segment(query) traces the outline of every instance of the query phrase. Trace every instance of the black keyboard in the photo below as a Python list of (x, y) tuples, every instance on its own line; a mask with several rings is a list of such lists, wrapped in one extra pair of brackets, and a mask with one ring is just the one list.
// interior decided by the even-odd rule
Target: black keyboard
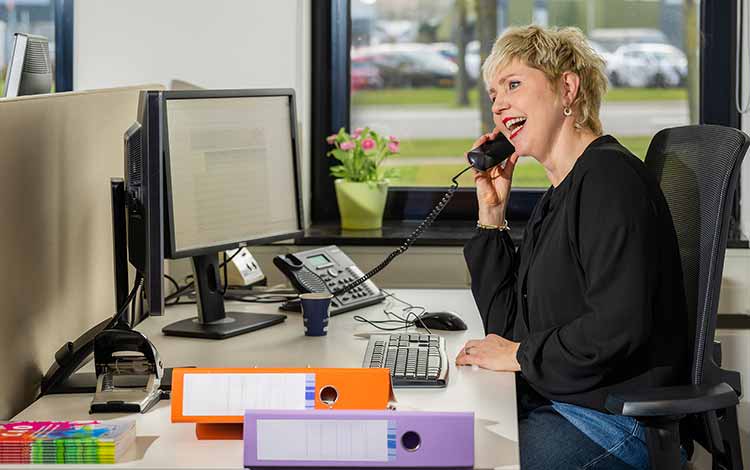
[(437, 335), (415, 334), (370, 335), (362, 367), (369, 368), (389, 368), (394, 388), (446, 388), (449, 366), (445, 349), (445, 341), (443, 337)]

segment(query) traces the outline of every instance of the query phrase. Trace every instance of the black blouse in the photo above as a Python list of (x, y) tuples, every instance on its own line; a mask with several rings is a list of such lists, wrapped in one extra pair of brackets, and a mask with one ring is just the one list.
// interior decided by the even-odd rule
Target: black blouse
[(481, 230), (464, 246), (464, 253), (471, 275), (473, 293), (487, 331), (521, 343), (517, 356), (523, 377), (545, 398), (603, 410), (608, 393), (649, 387), (687, 383), (691, 359), (692, 343), (683, 287), (679, 251), (669, 210), (657, 182), (642, 162), (609, 135), (597, 138), (590, 144), (557, 188), (550, 187), (534, 209), (517, 253), (507, 231)]

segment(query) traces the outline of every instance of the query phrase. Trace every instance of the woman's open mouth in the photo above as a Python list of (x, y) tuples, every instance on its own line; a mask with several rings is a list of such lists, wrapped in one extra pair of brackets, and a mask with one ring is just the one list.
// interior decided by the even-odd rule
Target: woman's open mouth
[(502, 121), (506, 127), (511, 133), (509, 139), (513, 139), (521, 130), (524, 126), (527, 118), (523, 117), (517, 117), (513, 118), (507, 118)]

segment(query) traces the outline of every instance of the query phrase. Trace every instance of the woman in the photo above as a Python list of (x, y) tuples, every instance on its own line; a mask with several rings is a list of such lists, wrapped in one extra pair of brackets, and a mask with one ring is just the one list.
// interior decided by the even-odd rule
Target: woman
[[(649, 468), (644, 429), (632, 418), (609, 415), (604, 406), (607, 394), (686, 382), (689, 362), (690, 342), (678, 247), (668, 208), (658, 185), (641, 161), (609, 135), (603, 135), (598, 113), (606, 82), (602, 61), (588, 45), (578, 29), (551, 30), (532, 26), (510, 29), (498, 39), (483, 67), (496, 129), (476, 141), (475, 147), (503, 133), (517, 149), (504, 166), (474, 173), (479, 208), (477, 233), (463, 249), (472, 279), (472, 291), (488, 334), (486, 338), (467, 342), (455, 361), (459, 365), (475, 365), (496, 371), (517, 371), (521, 465), (523, 469), (606, 468)], [(551, 185), (534, 209), (517, 253), (507, 231), (505, 216), (513, 171), (521, 155), (533, 158), (543, 165)]]

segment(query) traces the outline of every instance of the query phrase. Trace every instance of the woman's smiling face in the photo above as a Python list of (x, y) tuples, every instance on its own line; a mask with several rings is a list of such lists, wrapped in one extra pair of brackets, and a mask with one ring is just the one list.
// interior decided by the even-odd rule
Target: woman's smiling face
[(494, 123), (513, 144), (520, 155), (540, 156), (546, 153), (562, 128), (565, 118), (563, 112), (562, 93), (551, 84), (542, 71), (528, 66), (515, 59), (497, 70), (488, 90), (492, 106)]

